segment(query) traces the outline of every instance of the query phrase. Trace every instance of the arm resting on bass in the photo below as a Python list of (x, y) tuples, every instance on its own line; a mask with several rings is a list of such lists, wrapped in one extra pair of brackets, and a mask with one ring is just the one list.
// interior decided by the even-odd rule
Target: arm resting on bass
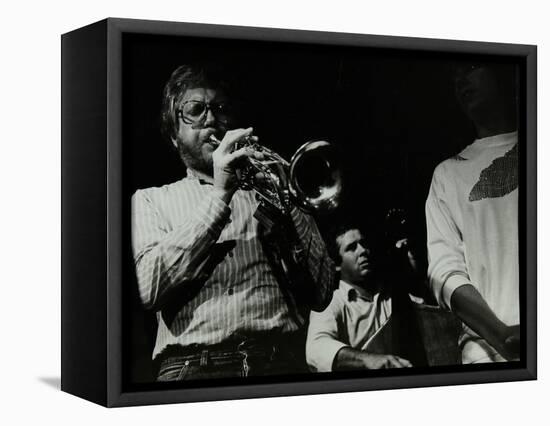
[(348, 347), (344, 347), (339, 350), (334, 360), (333, 371), (357, 369), (364, 369), (401, 368), (412, 367), (412, 365), (409, 361), (394, 355), (388, 354), (373, 354)]

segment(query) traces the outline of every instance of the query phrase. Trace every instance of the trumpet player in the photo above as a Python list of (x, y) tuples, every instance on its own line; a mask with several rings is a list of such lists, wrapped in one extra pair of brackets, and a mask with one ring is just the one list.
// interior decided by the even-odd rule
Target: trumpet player
[(304, 320), (312, 309), (321, 311), (329, 304), (335, 282), (334, 267), (314, 220), (296, 208), (292, 208), (288, 221), (301, 249), (298, 264), (310, 281), (291, 278), (273, 253), (273, 241), (254, 215), (259, 205), (254, 192), (240, 189), (238, 171), (251, 157), (261, 161), (263, 155), (247, 147), (235, 148), (245, 139), (257, 142), (252, 128), (235, 128), (228, 86), (213, 70), (202, 67), (183, 65), (175, 70), (165, 85), (161, 118), (163, 133), (173, 145), (186, 168), (187, 175), (180, 180), (164, 186), (139, 190), (132, 196), (132, 243), (139, 293), (144, 307), (156, 313), (158, 328), (152, 357), (158, 381), (169, 381), (297, 373), (307, 371), (304, 352)]

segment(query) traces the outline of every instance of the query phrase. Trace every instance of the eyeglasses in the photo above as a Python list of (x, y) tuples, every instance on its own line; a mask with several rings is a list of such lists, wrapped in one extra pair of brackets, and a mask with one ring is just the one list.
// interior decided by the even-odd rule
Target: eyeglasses
[(229, 108), (228, 104), (221, 102), (206, 102), (199, 100), (188, 100), (190, 101), (185, 101), (177, 111), (177, 117), (181, 118), (186, 124), (201, 124), (205, 121), (209, 111), (211, 111), (215, 118), (223, 124), (227, 124), (231, 118), (230, 108)]

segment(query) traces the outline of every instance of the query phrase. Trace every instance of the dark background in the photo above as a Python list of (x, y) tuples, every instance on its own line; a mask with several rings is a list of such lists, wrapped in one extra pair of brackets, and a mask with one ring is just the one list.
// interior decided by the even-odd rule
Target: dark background
[[(384, 218), (389, 208), (402, 208), (407, 210), (410, 239), (415, 242), (421, 258), (426, 259), (424, 208), (433, 170), (439, 162), (457, 153), (476, 138), (472, 126), (460, 110), (454, 96), (452, 69), (457, 62), (469, 60), (495, 62), (495, 57), (489, 58), (396, 50), (303, 44), (124, 34), (123, 39), (123, 146), (125, 162), (124, 178), (125, 192), (129, 197), (136, 189), (166, 184), (181, 179), (185, 174), (185, 168), (170, 143), (162, 139), (160, 131), (160, 109), (163, 86), (174, 69), (181, 64), (208, 62), (227, 69), (227, 78), (234, 83), (243, 108), (242, 127), (252, 126), (261, 143), (273, 149), (287, 159), (306, 141), (323, 139), (335, 144), (340, 154), (344, 181), (342, 207), (334, 213), (317, 218), (321, 231), (326, 234), (332, 226), (346, 220), (356, 222), (378, 234), (383, 230)], [(153, 321), (141, 312), (133, 277), (128, 277), (125, 287), (133, 302), (125, 307), (126, 335), (126, 373), (131, 382), (150, 381), (150, 356), (155, 327)], [(129, 208), (126, 233), (129, 237)], [(132, 262), (129, 250), (128, 261)]]

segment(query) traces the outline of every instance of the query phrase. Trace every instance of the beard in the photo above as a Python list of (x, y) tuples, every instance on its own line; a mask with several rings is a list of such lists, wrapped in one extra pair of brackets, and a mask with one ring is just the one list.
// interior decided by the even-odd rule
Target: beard
[(207, 155), (203, 150), (204, 145), (201, 144), (200, 146), (191, 148), (187, 146), (182, 144), (178, 144), (178, 152), (180, 157), (186, 166), (186, 167), (203, 173), (209, 176), (213, 177), (213, 162), (211, 153)]

